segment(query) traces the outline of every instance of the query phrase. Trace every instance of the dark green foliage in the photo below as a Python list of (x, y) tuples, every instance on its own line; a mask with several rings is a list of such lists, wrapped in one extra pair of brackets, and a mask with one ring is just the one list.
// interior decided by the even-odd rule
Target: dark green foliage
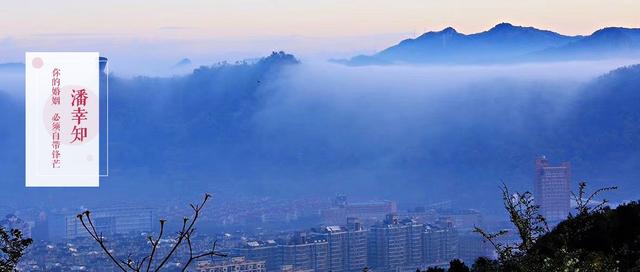
[[(591, 194), (585, 194), (586, 183), (581, 182), (579, 194), (575, 195), (577, 204), (577, 216), (572, 215), (566, 220), (557, 225), (551, 232), (541, 229), (536, 230), (535, 223), (544, 221), (537, 221), (538, 215), (536, 206), (531, 203), (517, 201), (521, 195), (516, 194), (511, 198), (506, 188), (503, 189), (505, 206), (523, 242), (515, 245), (503, 245), (495, 242), (495, 238), (504, 233), (490, 234), (480, 229), (476, 230), (495, 246), (500, 258), (496, 262), (481, 257), (474, 263), (472, 271), (476, 272), (511, 271), (640, 271), (640, 204), (636, 202), (627, 203), (614, 209), (606, 207), (606, 201), (591, 203), (598, 194), (616, 188), (612, 187), (600, 189)], [(522, 202), (523, 209), (512, 209)]]
[[(455, 260), (450, 261), (449, 269), (448, 270), (440, 267), (428, 267), (427, 270), (423, 270), (426, 272), (469, 272), (470, 270), (462, 261), (458, 259), (453, 259)], [(421, 272), (421, 270), (417, 268), (416, 272)]]
[(480, 228), (476, 227), (475, 230), (494, 246), (499, 256), (499, 261), (502, 268), (517, 271), (516, 267), (521, 266), (522, 260), (527, 252), (533, 247), (539, 237), (543, 235), (549, 231), (546, 220), (539, 212), (540, 207), (533, 202), (533, 198), (531, 192), (517, 193), (511, 194), (506, 185), (502, 186), (502, 194), (504, 206), (509, 216), (510, 220), (515, 227), (521, 242), (517, 244), (504, 244), (497, 242), (497, 238), (507, 233), (506, 231), (502, 231), (495, 233), (489, 233)]
[(458, 259), (455, 259), (450, 262), (450, 266), (448, 272), (469, 272), (470, 270), (462, 261)]
[(471, 271), (476, 272), (495, 272), (499, 271), (499, 264), (497, 260), (492, 260), (485, 257), (479, 257), (472, 266)]
[(16, 266), (21, 258), (24, 254), (28, 246), (33, 242), (31, 238), (23, 238), (22, 232), (17, 229), (12, 229), (7, 232), (4, 228), (0, 226), (0, 272), (5, 272), (14, 271)]
[(579, 191), (578, 195), (572, 193), (573, 198), (576, 202), (576, 211), (578, 216), (583, 216), (588, 215), (592, 213), (598, 213), (604, 210), (605, 207), (607, 207), (608, 200), (605, 199), (596, 205), (591, 208), (590, 204), (598, 194), (608, 191), (617, 189), (617, 187), (608, 187), (597, 190), (591, 194), (587, 198), (586, 191), (586, 182), (579, 182)]
[(584, 271), (605, 271), (618, 269), (620, 271), (640, 271), (640, 203), (632, 202), (613, 209), (604, 209), (598, 212), (570, 218), (562, 222), (552, 231), (539, 239), (539, 240), (529, 253), (529, 259), (536, 261), (545, 260), (554, 267), (564, 267)]

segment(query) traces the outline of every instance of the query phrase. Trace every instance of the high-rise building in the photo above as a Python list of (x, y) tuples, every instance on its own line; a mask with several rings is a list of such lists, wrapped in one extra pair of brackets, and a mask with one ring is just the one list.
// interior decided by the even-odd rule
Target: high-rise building
[(422, 235), (424, 231), (424, 225), (416, 222), (415, 220), (408, 218), (400, 221), (400, 223), (406, 226), (406, 234), (407, 246), (405, 249), (405, 253), (407, 265), (414, 265), (422, 263), (422, 252), (423, 244)]
[(339, 226), (329, 226), (321, 228), (319, 235), (323, 236), (329, 242), (328, 253), (328, 267), (330, 271), (341, 272), (345, 271), (347, 262), (346, 256), (347, 248), (349, 241), (349, 236), (347, 230)]
[(471, 231), (458, 231), (458, 255), (457, 257), (465, 263), (468, 264), (474, 263), (478, 257), (492, 257), (494, 249), (490, 246), (492, 245), (486, 241), (484, 237), (475, 232)]
[(269, 240), (265, 242), (259, 241), (250, 241), (241, 247), (232, 250), (233, 255), (242, 256), (249, 260), (265, 261), (265, 266), (267, 271), (277, 271), (281, 270), (283, 266), (290, 267), (295, 271), (304, 271), (308, 270), (315, 271), (329, 271), (328, 265), (329, 244), (325, 237), (318, 235), (309, 235), (306, 233), (296, 233), (290, 240), (279, 243), (273, 240)]
[(49, 223), (47, 215), (44, 211), (41, 211), (38, 215), (38, 216), (32, 229), (32, 238), (35, 240), (46, 240), (46, 241), (50, 240), (49, 235)]
[(349, 242), (347, 248), (346, 256), (347, 260), (347, 271), (362, 271), (363, 268), (368, 266), (368, 230), (364, 228), (358, 219), (354, 218), (349, 218), (347, 228), (349, 232)]
[(296, 270), (301, 270), (328, 271), (328, 241), (324, 237), (312, 236), (307, 236), (306, 233), (297, 233), (294, 237), (288, 244), (282, 245), (280, 247), (282, 254), (282, 265), (291, 265)]
[(391, 271), (421, 264), (422, 254), (422, 234), (424, 226), (410, 219), (402, 220), (395, 214), (389, 214), (384, 221), (370, 228), (368, 241), (369, 245), (369, 265), (379, 271)]
[(56, 210), (57, 211), (52, 211), (47, 214), (48, 228), (49, 239), (56, 241), (67, 238), (67, 221), (70, 216), (67, 210), (62, 211)]
[(355, 219), (349, 219), (350, 227), (334, 226), (328, 226), (317, 230), (318, 236), (324, 237), (328, 242), (328, 265), (329, 271), (337, 272), (350, 271), (360, 271), (367, 266), (367, 231), (359, 223), (352, 221)]
[(571, 176), (570, 165), (567, 161), (556, 166), (551, 166), (545, 156), (536, 159), (535, 164), (535, 172), (534, 193), (535, 203), (540, 206), (541, 214), (551, 223), (556, 223), (567, 218), (570, 210), (570, 188)]
[(427, 224), (422, 237), (423, 241), (423, 257), (424, 263), (428, 265), (426, 266), (447, 264), (453, 259), (458, 258), (458, 232), (452, 222), (439, 222), (436, 224)]
[(237, 248), (232, 251), (234, 255), (247, 257), (245, 258), (249, 260), (253, 260), (264, 261), (266, 266), (266, 271), (277, 271), (282, 264), (282, 253), (276, 241), (272, 240), (268, 240), (266, 241), (252, 241), (246, 242), (241, 248)]
[[(119, 208), (96, 209), (91, 212), (91, 217), (97, 231), (105, 235), (122, 234), (127, 234), (147, 232), (151, 232), (153, 225), (153, 214), (152, 209), (146, 208), (119, 207)], [(69, 215), (65, 217), (66, 234), (66, 238), (70, 239), (78, 237), (88, 237), (89, 235), (75, 215)]]

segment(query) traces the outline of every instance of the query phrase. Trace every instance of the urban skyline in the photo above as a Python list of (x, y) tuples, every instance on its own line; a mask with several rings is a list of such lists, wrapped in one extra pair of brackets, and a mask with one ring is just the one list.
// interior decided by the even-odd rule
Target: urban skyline
[[(509, 219), (503, 215), (504, 223), (495, 222), (487, 223), (479, 211), (472, 209), (454, 209), (435, 206), (428, 208), (422, 206), (399, 211), (395, 200), (352, 202), (346, 195), (338, 194), (332, 199), (315, 208), (319, 210), (305, 212), (316, 215), (306, 228), (295, 230), (285, 230), (274, 228), (267, 230), (260, 227), (267, 223), (265, 214), (261, 214), (262, 222), (256, 222), (253, 230), (229, 233), (216, 231), (201, 234), (198, 247), (206, 245), (207, 241), (215, 240), (221, 244), (220, 250), (229, 254), (229, 258), (220, 258), (214, 261), (200, 261), (192, 265), (196, 271), (253, 271), (360, 271), (365, 267), (381, 271), (424, 269), (428, 267), (448, 267), (450, 260), (459, 259), (471, 265), (478, 257), (496, 258), (496, 253), (487, 241), (475, 231), (475, 227), (489, 227), (496, 230), (501, 229)], [(122, 206), (93, 210), (92, 215), (97, 229), (119, 247), (124, 246), (131, 251), (144, 244), (133, 242), (146, 233), (154, 233), (159, 218), (156, 209)], [(36, 246), (52, 249), (65, 246), (72, 251), (78, 250), (74, 243), (89, 243), (89, 235), (82, 227), (74, 214), (48, 216), (40, 212), (38, 222), (25, 221), (12, 214), (7, 215), (0, 223), (2, 227), (21, 229), (26, 236), (36, 238)], [(563, 203), (570, 201), (570, 165), (567, 161), (557, 166), (551, 166), (545, 156), (535, 158), (535, 173), (533, 187), (536, 203), (540, 205), (541, 213), (553, 224), (566, 219), (570, 212), (568, 203)], [(55, 266), (62, 270), (67, 257), (38, 251), (26, 256), (29, 271), (48, 271), (54, 268), (43, 263), (43, 259), (56, 259)], [(274, 221), (291, 222), (288, 215), (273, 211)], [(518, 242), (513, 228), (502, 240), (514, 244)], [(98, 260), (89, 255), (73, 266)], [(172, 220), (179, 220), (180, 216), (176, 215)]]

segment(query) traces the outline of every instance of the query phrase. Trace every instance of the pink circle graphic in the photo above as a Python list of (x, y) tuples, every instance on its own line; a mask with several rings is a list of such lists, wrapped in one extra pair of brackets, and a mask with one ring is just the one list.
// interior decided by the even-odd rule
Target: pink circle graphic
[(38, 57), (34, 58), (33, 58), (32, 62), (32, 66), (37, 69), (41, 68), (43, 66), (44, 62), (43, 62), (42, 58)]

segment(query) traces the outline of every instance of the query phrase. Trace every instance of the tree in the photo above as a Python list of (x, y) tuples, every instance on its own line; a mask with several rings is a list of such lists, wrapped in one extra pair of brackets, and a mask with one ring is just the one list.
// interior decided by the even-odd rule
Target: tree
[(437, 267), (430, 267), (428, 268), (427, 268), (426, 272), (444, 272), (447, 271), (443, 268)]
[(560, 223), (548, 234), (540, 238), (532, 250), (528, 253), (528, 257), (534, 260), (542, 260), (547, 264), (548, 270), (583, 271), (640, 271), (640, 227), (640, 202), (631, 202), (619, 206), (614, 209), (604, 208), (597, 212), (590, 212), (589, 214), (572, 217)]
[(32, 244), (33, 240), (30, 238), (23, 238), (23, 235), (21, 231), (17, 229), (11, 229), (7, 232), (1, 225), (0, 228), (0, 272), (7, 272), (14, 271), (19, 261), (24, 254), (26, 249)]
[(479, 257), (474, 263), (472, 266), (471, 271), (476, 272), (495, 272), (499, 271), (499, 264), (497, 260), (493, 260), (485, 257)]
[(470, 271), (468, 267), (462, 261), (458, 259), (453, 259), (455, 260), (450, 261), (450, 266), (448, 270), (448, 272), (468, 272)]
[(586, 194), (587, 196), (586, 189), (587, 183), (583, 181), (579, 183), (579, 190), (578, 195), (572, 192), (572, 196), (576, 203), (577, 216), (583, 216), (595, 213), (601, 212), (608, 204), (608, 200), (604, 199), (594, 206), (592, 208), (590, 205), (594, 200), (595, 197), (604, 192), (618, 189), (615, 186), (602, 188), (595, 191), (587, 197), (585, 198)]
[(187, 271), (188, 267), (196, 260), (207, 257), (220, 256), (224, 257), (228, 255), (216, 251), (216, 242), (213, 243), (211, 250), (201, 253), (194, 252), (192, 245), (192, 239), (195, 232), (195, 225), (207, 201), (211, 198), (211, 194), (205, 194), (203, 201), (199, 204), (190, 204), (193, 214), (192, 218), (184, 217), (180, 231), (175, 236), (175, 242), (166, 255), (162, 257), (156, 255), (158, 247), (165, 231), (165, 226), (166, 220), (160, 219), (160, 229), (157, 237), (150, 236), (146, 237), (151, 248), (150, 253), (144, 256), (139, 261), (134, 261), (129, 253), (127, 259), (117, 258), (107, 246), (104, 236), (96, 229), (91, 217), (90, 211), (86, 211), (76, 216), (84, 228), (97, 243), (110, 260), (114, 263), (119, 270), (127, 272), (132, 271), (139, 272), (143, 271), (147, 272), (151, 271), (155, 272), (159, 271), (164, 267), (181, 245), (186, 242), (188, 253), (188, 258), (183, 265), (181, 271)]
[(640, 224), (640, 207), (635, 203), (622, 206), (613, 211), (608, 208), (606, 199), (598, 203), (594, 200), (600, 193), (615, 189), (617, 187), (608, 187), (597, 190), (591, 194), (586, 194), (586, 182), (580, 182), (578, 195), (572, 193), (576, 204), (577, 215), (571, 215), (550, 231), (543, 216), (539, 212), (539, 206), (534, 204), (530, 192), (510, 194), (507, 187), (503, 185), (503, 201), (511, 221), (514, 225), (521, 241), (513, 245), (498, 243), (497, 238), (507, 232), (489, 233), (476, 227), (475, 231), (479, 233), (494, 246), (499, 256), (497, 263), (483, 258), (479, 258), (473, 266), (473, 271), (613, 271), (637, 271), (632, 269), (640, 268), (640, 243), (636, 237), (640, 237), (640, 230), (636, 226)]
[(548, 225), (544, 217), (539, 213), (540, 207), (534, 203), (531, 192), (517, 193), (512, 194), (504, 183), (501, 189), (504, 206), (509, 216), (510, 220), (515, 227), (521, 242), (514, 244), (504, 244), (497, 241), (497, 238), (508, 233), (504, 230), (494, 233), (490, 233), (476, 226), (474, 231), (485, 237), (486, 241), (492, 244), (498, 253), (498, 260), (502, 268), (512, 271), (528, 271), (537, 269), (538, 268), (522, 264), (522, 258), (532, 247), (540, 236), (546, 234), (549, 230)]

